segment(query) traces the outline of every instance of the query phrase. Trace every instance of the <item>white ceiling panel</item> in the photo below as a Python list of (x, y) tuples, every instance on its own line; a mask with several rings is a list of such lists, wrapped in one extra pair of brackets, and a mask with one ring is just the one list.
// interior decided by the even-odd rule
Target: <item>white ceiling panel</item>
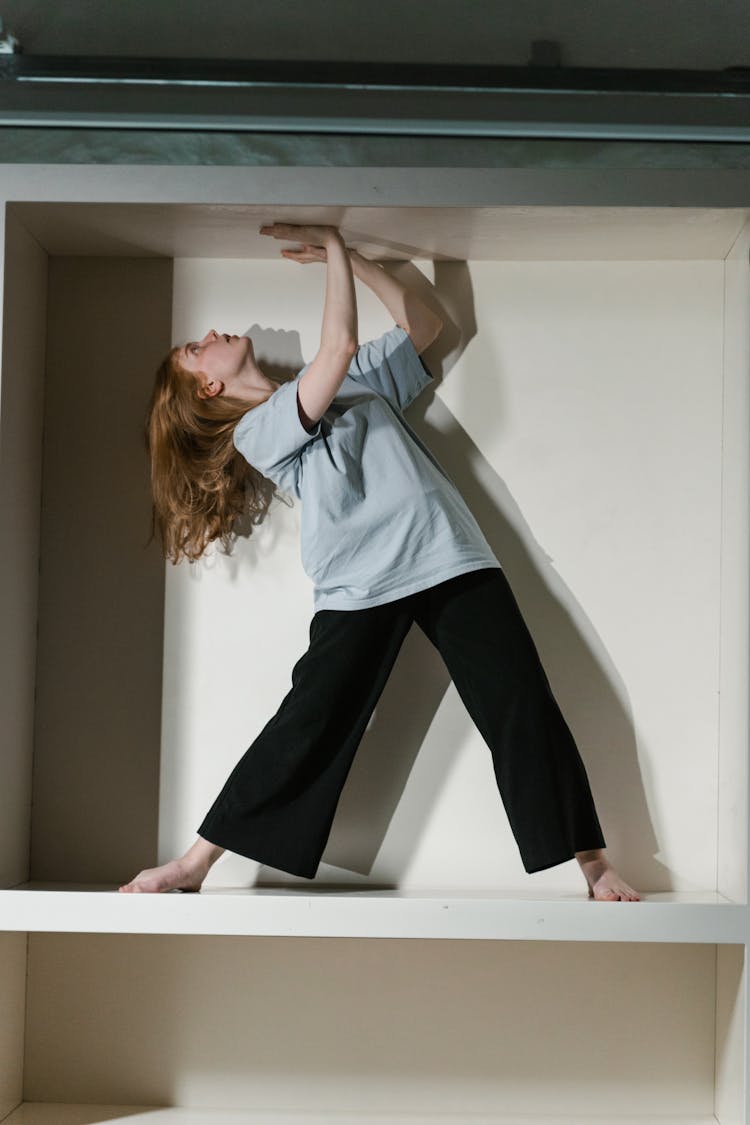
[(9, 205), (38, 242), (52, 255), (150, 256), (276, 259), (283, 245), (295, 245), (259, 234), (259, 226), (276, 221), (338, 225), (348, 244), (369, 257), (387, 259), (482, 260), (595, 260), (724, 259), (750, 214), (747, 208), (541, 206), (455, 207), (394, 206), (388, 207), (148, 204), (16, 203)]

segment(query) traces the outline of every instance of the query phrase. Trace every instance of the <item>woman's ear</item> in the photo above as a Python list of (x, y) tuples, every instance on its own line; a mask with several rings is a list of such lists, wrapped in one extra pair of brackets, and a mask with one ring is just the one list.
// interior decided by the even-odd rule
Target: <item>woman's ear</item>
[(222, 388), (222, 384), (213, 380), (205, 383), (199, 381), (198, 392), (199, 397), (204, 398), (204, 399), (214, 397), (220, 393)]

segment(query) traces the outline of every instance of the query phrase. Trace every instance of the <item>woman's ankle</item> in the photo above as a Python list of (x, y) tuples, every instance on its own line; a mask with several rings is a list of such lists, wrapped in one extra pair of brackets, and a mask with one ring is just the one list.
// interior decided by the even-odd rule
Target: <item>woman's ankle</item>
[(594, 849), (575, 852), (575, 858), (581, 863), (589, 862), (594, 860), (601, 861), (606, 861), (605, 849), (597, 848), (599, 849)]
[(182, 857), (183, 861), (192, 866), (198, 867), (207, 871), (219, 859), (226, 849), (212, 843), (199, 836), (195, 842)]

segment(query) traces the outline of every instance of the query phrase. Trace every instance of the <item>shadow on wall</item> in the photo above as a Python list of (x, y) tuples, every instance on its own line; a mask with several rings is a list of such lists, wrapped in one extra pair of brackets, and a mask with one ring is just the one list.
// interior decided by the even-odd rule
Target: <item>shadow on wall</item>
[[(671, 890), (669, 870), (654, 857), (658, 847), (640, 773), (633, 717), (623, 704), (628, 692), (593, 626), (537, 542), (506, 485), (430, 386), (408, 409), (408, 423), (437, 458), (464, 497), (505, 572), (531, 632), (556, 697), (584, 761), (612, 862), (617, 866), (622, 856), (640, 883), (656, 890)], [(452, 680), (439, 654), (419, 628), (411, 628), (363, 738), (344, 787), (322, 862), (368, 876), (389, 831), (388, 857), (380, 856), (378, 885), (395, 885), (415, 851), (472, 720), (462, 711), (463, 726), (434, 746), (418, 786), (411, 787), (408, 814), (401, 799), (423, 742)], [(444, 330), (422, 357), (438, 387), (477, 332), (471, 277), (466, 263), (435, 261), (435, 287), (412, 262), (388, 262), (385, 268), (421, 296), (444, 320)], [(252, 327), (257, 356), (272, 355), (273, 361), (260, 359), (263, 372), (282, 383), (294, 377), (304, 364), (297, 333)], [(497, 417), (502, 419), (502, 402), (497, 403)], [(498, 792), (498, 815), (504, 813)], [(237, 533), (247, 534), (240, 520)]]

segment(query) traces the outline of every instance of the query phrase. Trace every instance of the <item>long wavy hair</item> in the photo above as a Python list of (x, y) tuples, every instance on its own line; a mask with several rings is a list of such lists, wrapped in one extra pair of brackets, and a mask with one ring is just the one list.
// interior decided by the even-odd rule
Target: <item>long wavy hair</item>
[(164, 557), (175, 565), (184, 557), (190, 562), (198, 561), (212, 541), (219, 539), (228, 554), (237, 536), (235, 525), (240, 516), (248, 517), (250, 525), (259, 523), (277, 492), (272, 483), (245, 460), (233, 445), (233, 430), (240, 418), (251, 408), (245, 400), (229, 396), (200, 397), (198, 376), (182, 367), (176, 358), (180, 347), (173, 347), (158, 368), (144, 423), (145, 446), (150, 459), (152, 503), (150, 543), (158, 531)]

